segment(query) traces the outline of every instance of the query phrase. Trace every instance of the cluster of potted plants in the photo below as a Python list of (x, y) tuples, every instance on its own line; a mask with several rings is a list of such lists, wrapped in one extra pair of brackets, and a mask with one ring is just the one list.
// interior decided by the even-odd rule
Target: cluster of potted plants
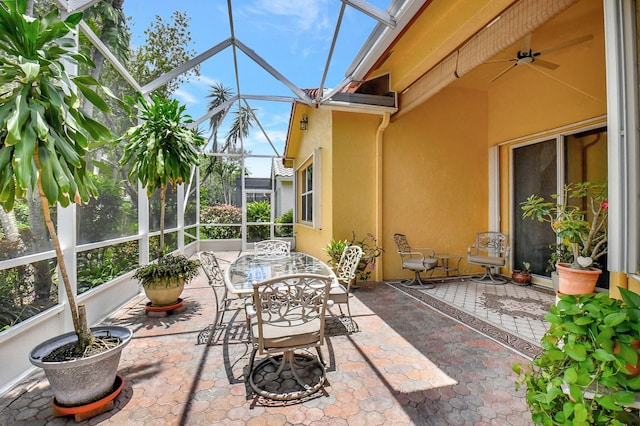
[(557, 247), (555, 258), (562, 259), (571, 258), (571, 263), (558, 262), (556, 266), (559, 276), (559, 292), (566, 294), (584, 294), (593, 292), (598, 278), (602, 271), (593, 266), (607, 251), (607, 220), (608, 216), (607, 187), (606, 183), (599, 183), (583, 182), (566, 185), (562, 193), (552, 195), (553, 201), (549, 201), (537, 195), (531, 195), (526, 201), (522, 203), (523, 217), (548, 223), (561, 242)]
[[(73, 203), (83, 203), (98, 195), (88, 167), (89, 141), (112, 142), (113, 138), (109, 130), (84, 112), (78, 93), (89, 103), (102, 111), (110, 111), (102, 96), (113, 96), (110, 91), (89, 75), (69, 76), (64, 65), (76, 63), (86, 68), (92, 68), (92, 62), (84, 53), (77, 51), (73, 34), (82, 18), (82, 13), (74, 13), (61, 20), (57, 7), (45, 17), (26, 17), (27, 0), (3, 0), (0, 9), (0, 49), (3, 53), (0, 63), (0, 204), (7, 211), (12, 210), (15, 200), (33, 193), (39, 198), (44, 219), (55, 250), (61, 283), (64, 287), (75, 331), (48, 340), (35, 347), (30, 354), (30, 362), (45, 370), (57, 404), (70, 407), (84, 405), (99, 400), (113, 391), (121, 351), (130, 340), (133, 333), (126, 327), (88, 327), (84, 306), (77, 304), (69, 279), (59, 239), (49, 209), (58, 204), (65, 207)], [(168, 186), (189, 182), (191, 167), (198, 162), (198, 148), (205, 140), (187, 127), (190, 119), (176, 103), (156, 96), (150, 106), (141, 96), (132, 101), (141, 113), (141, 124), (131, 129), (125, 136), (128, 141), (121, 164), (132, 164), (129, 179), (141, 181), (150, 196), (158, 188), (162, 199), (160, 253), (163, 254), (164, 216), (164, 195)], [(156, 278), (163, 278), (160, 286), (168, 287), (167, 277), (178, 277), (183, 284), (196, 274), (198, 263), (180, 256), (172, 257), (163, 256), (158, 263), (142, 269), (135, 274), (146, 288), (152, 286)]]

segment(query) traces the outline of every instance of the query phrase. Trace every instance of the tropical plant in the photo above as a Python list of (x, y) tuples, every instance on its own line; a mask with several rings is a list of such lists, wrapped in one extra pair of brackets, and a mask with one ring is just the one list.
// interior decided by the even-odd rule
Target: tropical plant
[(364, 281), (368, 280), (372, 272), (375, 270), (377, 259), (384, 251), (383, 247), (378, 246), (377, 241), (373, 234), (369, 233), (363, 238), (358, 241), (355, 231), (352, 231), (352, 237), (351, 241), (345, 240), (332, 240), (324, 247), (324, 251), (330, 256), (329, 264), (333, 266), (338, 264), (343, 251), (347, 247), (351, 245), (357, 245), (362, 248), (363, 254), (356, 270), (356, 276), (357, 280)]
[(640, 338), (640, 295), (620, 287), (623, 301), (611, 298), (607, 293), (592, 293), (584, 295), (560, 295), (557, 304), (550, 307), (550, 313), (544, 316), (551, 326), (541, 339), (543, 351), (528, 365), (514, 364), (512, 369), (520, 376), (515, 388), (525, 385), (527, 403), (531, 411), (532, 419), (536, 424), (551, 425), (610, 425), (639, 424), (640, 418), (625, 408), (634, 401), (640, 388), (640, 376), (631, 376), (631, 369), (638, 364), (638, 352), (636, 344)]
[(333, 239), (322, 249), (328, 254), (329, 258), (328, 264), (333, 267), (339, 263), (340, 259), (345, 248), (352, 244), (347, 240), (337, 240)]
[(170, 287), (174, 285), (174, 280), (180, 280), (187, 283), (198, 275), (200, 263), (197, 261), (191, 260), (182, 255), (174, 255), (172, 256), (163, 256), (155, 263), (150, 264), (136, 270), (133, 277), (139, 280), (143, 287), (152, 287), (156, 288), (163, 287)]
[[(169, 273), (173, 271), (180, 272), (183, 262), (180, 256), (164, 255), (165, 209), (166, 192), (169, 185), (176, 189), (178, 184), (189, 184), (191, 177), (191, 169), (199, 165), (199, 149), (205, 142), (204, 138), (196, 131), (186, 126), (194, 121), (185, 112), (186, 107), (179, 105), (177, 100), (170, 100), (158, 94), (154, 95), (151, 104), (139, 94), (134, 98), (127, 98), (130, 104), (138, 107), (140, 124), (129, 129), (123, 137), (127, 140), (120, 163), (131, 166), (127, 176), (131, 182), (139, 181), (146, 189), (149, 199), (158, 189), (160, 197), (160, 239), (158, 251), (158, 264), (150, 264), (140, 267), (134, 276), (140, 278), (153, 277), (162, 262), (162, 271)], [(197, 268), (199, 261), (189, 260), (193, 268)], [(174, 268), (169, 267), (173, 262), (177, 266)]]
[(206, 142), (196, 131), (187, 127), (193, 121), (189, 115), (185, 113), (186, 107), (179, 105), (178, 100), (170, 100), (158, 94), (152, 96), (152, 103), (148, 102), (140, 93), (135, 98), (127, 97), (129, 104), (138, 108), (140, 124), (129, 128), (123, 137), (126, 141), (120, 164), (131, 166), (127, 176), (131, 182), (139, 181), (146, 188), (147, 196), (151, 198), (155, 190), (159, 190), (161, 203), (160, 226), (160, 241), (159, 256), (162, 256), (164, 245), (164, 220), (166, 192), (169, 184), (175, 189), (180, 184), (190, 183), (192, 167), (197, 167), (199, 163), (199, 148)]
[[(524, 218), (550, 223), (552, 229), (562, 242), (562, 244), (571, 250), (572, 259), (571, 268), (576, 269), (585, 269), (590, 267), (592, 263), (602, 256), (607, 253), (607, 218), (608, 214), (607, 191), (607, 185), (588, 182), (577, 183), (565, 185), (562, 194), (554, 194), (550, 196), (557, 201), (547, 201), (542, 197), (535, 195), (529, 196), (526, 201), (521, 203)], [(580, 201), (580, 205), (569, 204), (573, 201)]]
[(49, 207), (58, 204), (65, 207), (72, 203), (82, 203), (97, 195), (85, 158), (90, 149), (90, 140), (108, 141), (112, 138), (108, 129), (85, 113), (80, 107), (81, 103), (76, 90), (80, 91), (87, 102), (104, 111), (110, 109), (96, 89), (109, 94), (95, 79), (87, 75), (69, 76), (63, 63), (75, 63), (88, 67), (92, 65), (89, 57), (75, 51), (76, 43), (69, 33), (73, 32), (82, 18), (82, 13), (74, 13), (61, 20), (57, 8), (44, 17), (34, 18), (26, 16), (27, 0), (3, 0), (0, 9), (0, 49), (3, 53), (0, 69), (0, 136), (3, 142), (0, 148), (0, 203), (7, 212), (13, 208), (15, 200), (25, 197), (30, 190), (38, 195), (46, 226), (54, 246), (61, 277), (67, 297), (75, 332), (78, 336), (78, 346), (82, 350), (93, 343), (94, 339), (88, 326), (83, 305), (77, 305)]

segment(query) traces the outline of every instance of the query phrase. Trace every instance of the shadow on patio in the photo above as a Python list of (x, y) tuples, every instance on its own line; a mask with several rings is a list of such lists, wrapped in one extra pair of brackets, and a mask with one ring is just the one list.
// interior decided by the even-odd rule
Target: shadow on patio
[[(351, 309), (361, 332), (346, 334), (343, 324), (335, 319), (328, 320), (328, 340), (322, 350), (328, 363), (326, 392), (299, 403), (274, 404), (255, 398), (243, 381), (250, 351), (242, 311), (225, 317), (225, 329), (210, 333), (215, 314), (214, 298), (203, 274), (186, 287), (183, 296), (187, 310), (164, 318), (150, 318), (145, 313), (144, 306), (147, 301), (142, 295), (114, 314), (109, 322), (128, 326), (135, 331), (133, 340), (123, 353), (119, 371), (125, 381), (124, 391), (116, 399), (114, 409), (89, 420), (90, 424), (161, 424), (165, 425), (220, 424), (327, 424), (335, 425), (418, 424), (466, 425), (471, 424), (531, 424), (523, 393), (514, 391), (515, 376), (511, 371), (511, 365), (526, 359), (488, 338), (435, 311), (423, 303), (383, 283), (365, 283), (355, 291)], [(54, 418), (48, 382), (39, 371), (0, 400), (0, 424), (76, 424), (72, 418)]]

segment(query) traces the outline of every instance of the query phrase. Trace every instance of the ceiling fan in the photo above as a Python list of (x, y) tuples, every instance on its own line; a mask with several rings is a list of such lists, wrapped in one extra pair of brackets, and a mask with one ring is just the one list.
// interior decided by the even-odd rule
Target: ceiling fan
[(490, 84), (518, 65), (535, 65), (553, 70), (559, 67), (559, 65), (539, 58), (539, 56), (555, 51), (579, 44), (593, 39), (593, 34), (587, 35), (558, 44), (549, 48), (534, 52), (531, 48), (531, 41), (532, 35), (531, 33), (523, 38), (521, 48), (517, 53), (515, 58), (502, 59), (493, 61), (489, 61), (486, 63), (507, 62), (514, 62), (505, 69), (499, 73), (490, 80)]

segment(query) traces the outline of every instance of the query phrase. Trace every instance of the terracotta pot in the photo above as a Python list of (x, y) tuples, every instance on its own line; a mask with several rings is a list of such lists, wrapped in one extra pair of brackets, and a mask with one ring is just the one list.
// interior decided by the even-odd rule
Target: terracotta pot
[(598, 278), (602, 271), (595, 268), (591, 268), (586, 270), (572, 269), (568, 263), (557, 263), (556, 268), (558, 272), (559, 280), (559, 293), (566, 294), (576, 295), (592, 293), (594, 292)]
[[(629, 372), (628, 376), (635, 377), (640, 375), (640, 357), (638, 362), (635, 366), (628, 363), (626, 364), (626, 368)], [(639, 352), (639, 358), (640, 356), (640, 340), (635, 340), (631, 342), (631, 346)], [(619, 351), (619, 345), (617, 341), (616, 341), (613, 353), (618, 355)]]
[(512, 275), (512, 280), (516, 283), (526, 284), (531, 282), (531, 273), (526, 271), (518, 270), (513, 270)]

